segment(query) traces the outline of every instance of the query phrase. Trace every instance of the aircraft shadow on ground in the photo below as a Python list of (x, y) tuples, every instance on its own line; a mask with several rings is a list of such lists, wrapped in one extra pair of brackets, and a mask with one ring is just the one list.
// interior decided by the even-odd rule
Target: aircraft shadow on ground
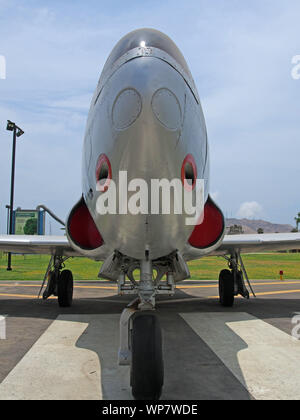
[[(157, 314), (160, 319), (163, 334), (165, 374), (165, 383), (162, 399), (202, 400), (209, 399), (251, 399), (238, 362), (238, 353), (247, 348), (247, 344), (224, 323), (224, 328), (230, 343), (230, 360), (231, 370), (238, 374), (239, 381), (203, 340), (185, 321), (179, 314), (195, 312), (199, 313), (201, 322), (201, 312), (228, 312), (228, 320), (231, 313), (250, 313), (258, 318), (267, 318), (267, 322), (273, 325), (273, 319), (290, 317), (297, 309), (299, 304), (298, 300), (290, 299), (254, 299), (249, 302), (242, 300), (237, 300), (234, 308), (224, 308), (219, 306), (216, 299), (199, 299), (191, 300), (191, 295), (179, 290), (173, 299), (158, 299), (157, 306)], [(129, 373), (130, 367), (117, 366), (117, 354), (119, 343), (119, 316), (122, 310), (130, 300), (128, 297), (111, 296), (102, 298), (88, 298), (75, 300), (72, 308), (59, 308), (55, 299), (44, 302), (36, 300), (10, 299), (0, 301), (0, 313), (13, 317), (27, 317), (53, 320), (60, 316), (65, 320), (74, 321), (74, 314), (85, 317), (88, 321), (88, 326), (76, 343), (77, 347), (95, 352), (98, 356), (101, 368), (101, 386), (103, 399), (126, 399), (131, 398), (129, 379)], [(93, 318), (94, 313), (99, 315)], [(245, 320), (243, 315), (240, 320)]]

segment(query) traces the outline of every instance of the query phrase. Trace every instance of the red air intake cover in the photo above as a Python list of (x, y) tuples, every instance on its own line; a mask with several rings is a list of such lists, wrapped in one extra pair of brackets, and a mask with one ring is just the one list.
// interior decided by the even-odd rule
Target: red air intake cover
[(67, 224), (68, 232), (71, 238), (75, 244), (84, 249), (90, 250), (95, 249), (103, 245), (103, 239), (100, 234), (90, 213), (82, 196), (82, 199), (75, 205), (70, 214), (68, 220)]
[(224, 231), (225, 227), (225, 223), (223, 214), (219, 208), (215, 204), (209, 196), (204, 208), (204, 217), (203, 222), (199, 225), (195, 226), (194, 230), (191, 235), (188, 242), (193, 247), (200, 249), (204, 249), (214, 245), (221, 237)]

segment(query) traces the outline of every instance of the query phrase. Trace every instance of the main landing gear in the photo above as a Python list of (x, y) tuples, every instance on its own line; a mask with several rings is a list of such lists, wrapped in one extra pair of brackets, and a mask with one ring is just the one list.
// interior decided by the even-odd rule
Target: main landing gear
[(57, 296), (58, 298), (58, 303), (60, 307), (69, 307), (72, 305), (73, 293), (73, 276), (71, 270), (63, 270), (64, 266), (64, 263), (68, 257), (64, 258), (60, 256), (53, 256), (50, 260), (39, 294), (39, 297), (47, 279), (48, 280), (46, 288), (43, 294), (43, 299), (45, 300), (52, 295)]
[(245, 276), (250, 289), (255, 298), (255, 295), (248, 278), (241, 256), (239, 252), (233, 252), (230, 257), (224, 257), (228, 262), (229, 269), (221, 270), (219, 277), (219, 290), (220, 304), (225, 307), (232, 307), (234, 303), (234, 296), (240, 295), (245, 298), (249, 300), (249, 293), (246, 287), (244, 280), (244, 276)]

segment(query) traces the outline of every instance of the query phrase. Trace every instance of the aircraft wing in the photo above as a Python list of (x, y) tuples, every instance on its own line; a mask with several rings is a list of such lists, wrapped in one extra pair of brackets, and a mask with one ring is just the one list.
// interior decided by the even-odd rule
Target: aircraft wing
[(242, 253), (252, 253), (270, 251), (281, 251), (295, 249), (300, 249), (300, 233), (273, 233), (271, 234), (253, 234), (231, 235), (226, 235), (220, 247), (215, 251), (216, 255), (228, 254), (232, 251), (239, 251)]
[[(275, 251), (296, 249), (300, 249), (300, 233), (258, 234), (225, 235), (222, 243), (217, 249), (209, 253), (209, 255), (227, 255), (235, 251), (239, 251), (242, 253), (256, 253), (270, 251)], [(26, 235), (0, 235), (0, 251), (29, 254), (39, 254), (73, 256), (83, 256), (80, 253), (75, 251), (70, 245), (66, 236)], [(186, 260), (191, 260), (199, 258), (207, 254), (201, 250), (190, 247), (184, 249), (184, 256)]]
[(24, 254), (42, 254), (68, 256), (83, 256), (76, 252), (70, 245), (66, 236), (57, 236), (35, 235), (0, 235), (0, 251)]
[(300, 232), (298, 233), (283, 233), (261, 234), (225, 235), (221, 244), (217, 249), (213, 250), (207, 254), (202, 250), (193, 248), (190, 246), (185, 247), (184, 252), (184, 257), (187, 261), (190, 260), (197, 259), (206, 255), (214, 256), (215, 255), (228, 255), (235, 251), (239, 251), (241, 253), (256, 253), (272, 251), (280, 251), (296, 249), (300, 249)]

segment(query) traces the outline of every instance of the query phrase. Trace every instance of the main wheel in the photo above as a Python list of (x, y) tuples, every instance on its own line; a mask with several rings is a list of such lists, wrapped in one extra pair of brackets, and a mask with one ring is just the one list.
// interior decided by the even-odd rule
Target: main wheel
[(58, 293), (58, 302), (60, 307), (69, 307), (72, 305), (73, 291), (73, 276), (71, 271), (69, 270), (63, 270), (60, 275), (58, 281), (57, 291)]
[(153, 313), (146, 312), (136, 313), (132, 320), (131, 343), (131, 351), (132, 355), (131, 368), (131, 384), (133, 397), (137, 400), (158, 400), (161, 394), (164, 376), (162, 348), (162, 340), (161, 331), (158, 319)]
[(48, 283), (46, 288), (43, 294), (43, 299), (45, 300), (50, 296), (53, 294), (54, 295), (56, 295), (56, 275), (54, 271), (50, 271), (48, 275)]
[(234, 302), (234, 277), (232, 272), (228, 270), (223, 270), (220, 272), (219, 279), (219, 290), (220, 302), (222, 306), (227, 307), (232, 307)]

